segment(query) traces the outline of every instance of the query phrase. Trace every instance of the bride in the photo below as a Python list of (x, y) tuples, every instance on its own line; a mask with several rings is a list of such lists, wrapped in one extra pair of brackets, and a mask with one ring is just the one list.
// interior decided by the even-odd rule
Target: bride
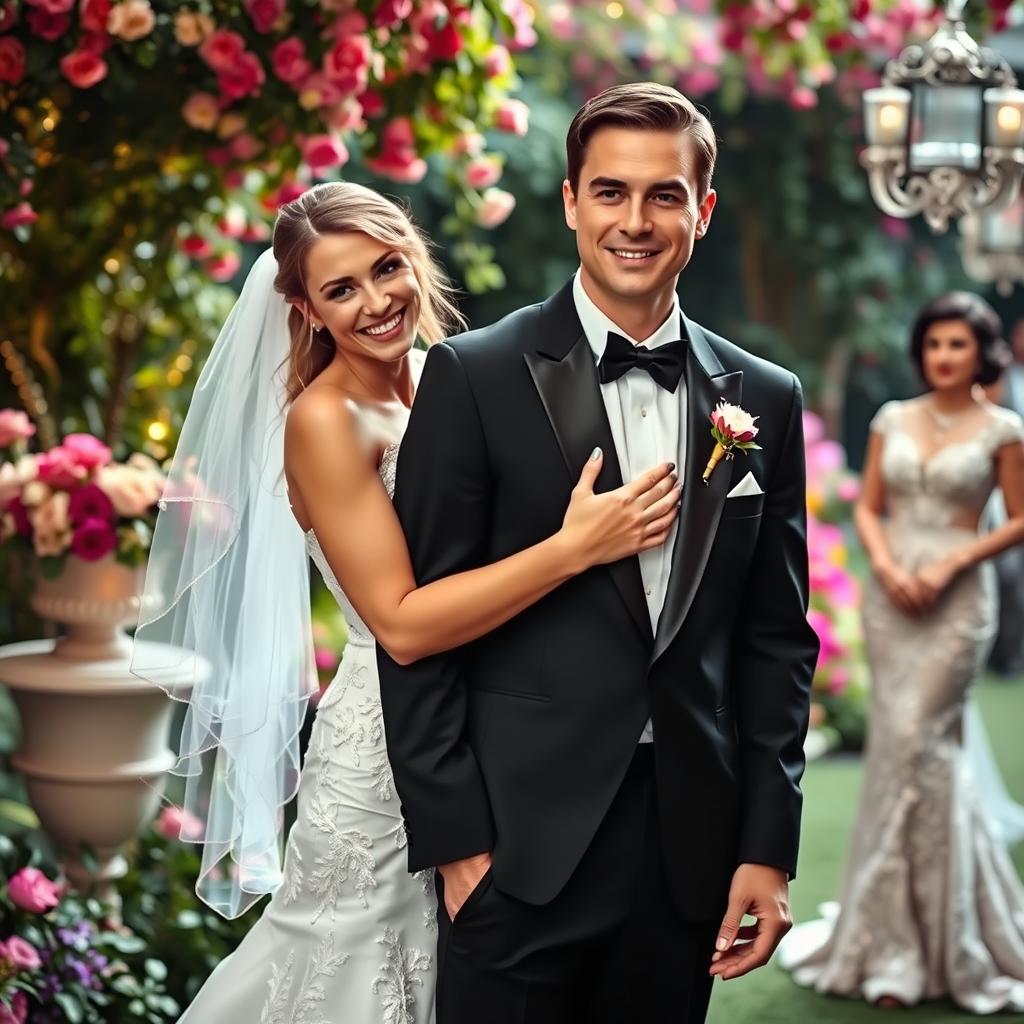
[[(673, 464), (663, 464), (616, 491), (594, 494), (603, 456), (596, 448), (570, 495), (562, 529), (547, 539), (499, 562), (416, 588), (401, 528), (390, 504), (397, 454), (423, 361), (414, 341), (438, 342), (459, 320), (446, 282), (410, 219), (393, 203), (358, 184), (325, 183), (280, 210), (271, 249), (258, 259), (199, 379), (175, 455), (154, 536), (132, 670), (189, 702), (181, 735), (179, 772), (186, 777), (185, 806), (204, 823), (198, 895), (219, 913), (234, 918), (268, 892), (273, 897), (236, 952), (219, 965), (182, 1018), (190, 1024), (242, 1021), (267, 1024), (425, 1024), (433, 1018), (435, 904), (429, 878), (406, 873), (405, 834), (386, 753), (376, 671), (375, 641), (402, 663), (467, 643), (493, 630), (574, 575), (662, 544), (676, 516), (679, 493)], [(341, 668), (319, 704), (300, 782), (298, 736), (314, 684), (307, 554), (343, 610), (350, 631)], [(279, 851), (284, 807), (297, 790), (299, 799), (282, 866)]]

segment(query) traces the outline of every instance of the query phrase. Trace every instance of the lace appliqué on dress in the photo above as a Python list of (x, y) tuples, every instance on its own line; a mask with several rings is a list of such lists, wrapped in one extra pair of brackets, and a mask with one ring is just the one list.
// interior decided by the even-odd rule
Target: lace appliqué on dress
[(412, 1011), (415, 1005), (415, 995), (413, 988), (424, 984), (420, 973), (431, 969), (432, 956), (414, 948), (406, 949), (401, 943), (397, 934), (392, 928), (387, 928), (378, 942), (386, 948), (386, 958), (372, 984), (373, 991), (380, 995), (383, 1011), (383, 1024), (416, 1024)]

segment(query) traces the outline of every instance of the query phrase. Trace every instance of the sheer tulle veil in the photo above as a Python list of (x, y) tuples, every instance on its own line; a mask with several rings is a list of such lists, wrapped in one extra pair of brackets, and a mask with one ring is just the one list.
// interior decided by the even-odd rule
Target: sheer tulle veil
[(270, 249), (257, 259), (202, 371), (185, 420), (158, 515), (146, 577), (144, 607), (157, 609), (139, 623), (131, 670), (186, 703), (176, 773), (185, 777), (184, 808), (203, 824), (201, 835), (181, 835), (204, 844), (196, 892), (222, 916), (235, 917), (280, 884), (283, 807), (295, 795), (299, 774), (299, 733), (316, 681), (309, 606), (309, 572), (303, 533), (290, 512), (283, 474), (286, 361), (289, 353), (288, 304), (273, 288), (278, 266)]

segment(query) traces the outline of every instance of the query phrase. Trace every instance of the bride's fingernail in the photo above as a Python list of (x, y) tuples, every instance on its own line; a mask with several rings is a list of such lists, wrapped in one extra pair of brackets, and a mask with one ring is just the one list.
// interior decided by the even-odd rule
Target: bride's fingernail
[(672, 462), (668, 464), (669, 472), (673, 472), (676, 468), (676, 463)]
[(601, 447), (595, 447), (591, 454), (590, 459), (591, 461), (595, 461), (601, 456), (602, 452)]

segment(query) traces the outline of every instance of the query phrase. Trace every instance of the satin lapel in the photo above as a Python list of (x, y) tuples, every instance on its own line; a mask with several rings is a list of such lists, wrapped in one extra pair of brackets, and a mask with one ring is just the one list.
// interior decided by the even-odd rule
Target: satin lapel
[(686, 464), (679, 527), (665, 602), (658, 624), (651, 663), (664, 653), (677, 634), (691, 605), (705, 569), (722, 511), (731, 475), (725, 462), (721, 462), (706, 485), (701, 478), (714, 446), (710, 431), (709, 415), (721, 399), (737, 405), (742, 401), (742, 371), (726, 374), (700, 328), (686, 320), (690, 343), (687, 370), (687, 411)]
[[(593, 353), (585, 336), (581, 335), (561, 360), (539, 352), (526, 353), (524, 357), (561, 450), (571, 480), (574, 484), (595, 446), (600, 446), (606, 455), (594, 491), (603, 492), (622, 486), (621, 473), (600, 389)], [(650, 617), (644, 593), (638, 558), (632, 557), (606, 566), (630, 613), (645, 636), (652, 637)]]

